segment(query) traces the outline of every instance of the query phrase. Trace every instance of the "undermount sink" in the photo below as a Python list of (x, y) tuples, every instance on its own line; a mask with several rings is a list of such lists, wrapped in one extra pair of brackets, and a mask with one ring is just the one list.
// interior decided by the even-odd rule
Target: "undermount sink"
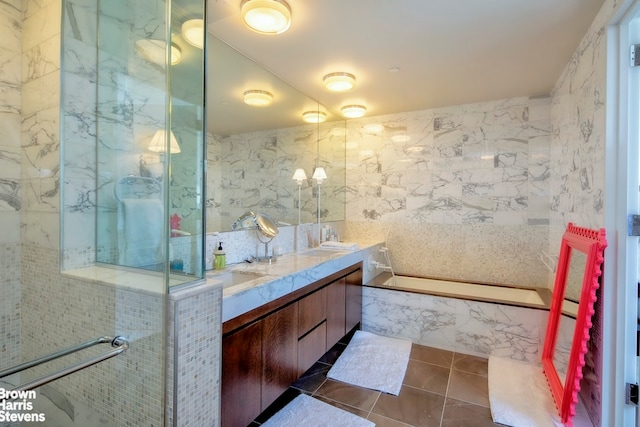
[(263, 275), (254, 273), (241, 272), (237, 271), (227, 271), (229, 272), (214, 273), (210, 273), (206, 276), (212, 279), (219, 280), (223, 282), (223, 288), (225, 288), (237, 285), (253, 280), (263, 277)]

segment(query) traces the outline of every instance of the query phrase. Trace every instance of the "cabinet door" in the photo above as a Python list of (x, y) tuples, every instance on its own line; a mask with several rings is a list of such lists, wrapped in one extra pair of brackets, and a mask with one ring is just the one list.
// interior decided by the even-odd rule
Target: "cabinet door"
[(362, 270), (360, 269), (346, 276), (346, 331), (349, 331), (361, 322), (362, 316)]
[(221, 386), (222, 398), (222, 425), (226, 427), (246, 427), (261, 411), (262, 354), (262, 322), (257, 322), (224, 338), (222, 346), (222, 382)]
[(326, 288), (323, 288), (310, 294), (299, 300), (299, 322), (298, 335), (301, 337), (313, 329), (326, 319)]
[(309, 368), (326, 352), (326, 322), (323, 322), (298, 341), (298, 376), (302, 375)]
[(266, 317), (263, 321), (262, 337), (263, 343), (263, 370), (262, 393), (262, 410), (264, 410), (297, 379), (298, 307), (298, 303), (293, 303)]
[(346, 334), (346, 301), (345, 297), (346, 287), (346, 280), (343, 278), (327, 286), (327, 346), (327, 350), (340, 340)]

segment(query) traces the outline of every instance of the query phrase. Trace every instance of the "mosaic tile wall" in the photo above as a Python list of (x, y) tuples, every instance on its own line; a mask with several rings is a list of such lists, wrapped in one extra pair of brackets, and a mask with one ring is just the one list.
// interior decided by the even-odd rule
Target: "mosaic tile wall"
[(218, 426), (220, 422), (220, 378), (221, 318), (222, 288), (204, 284), (169, 294), (168, 342), (167, 413), (167, 425), (186, 427), (191, 426)]
[(3, 338), (0, 347), (0, 368), (10, 366), (19, 361), (21, 347), (20, 342), (21, 315), (20, 288), (21, 273), (20, 262), (20, 211), (22, 202), (20, 196), (20, 178), (21, 162), (20, 158), (21, 62), (22, 22), (22, 1), (11, 2), (0, 2), (0, 26), (3, 30), (3, 36), (0, 41), (0, 108), (0, 188), (0, 264), (0, 329)]
[(541, 251), (548, 249), (549, 195), (549, 160), (551, 133), (549, 117), (550, 99), (515, 98), (511, 99), (368, 118), (348, 121), (347, 164), (347, 237), (378, 232), (378, 237), (387, 237), (395, 269), (400, 274), (437, 277), (468, 281), (490, 282), (521, 286), (548, 287), (549, 272), (540, 260)]

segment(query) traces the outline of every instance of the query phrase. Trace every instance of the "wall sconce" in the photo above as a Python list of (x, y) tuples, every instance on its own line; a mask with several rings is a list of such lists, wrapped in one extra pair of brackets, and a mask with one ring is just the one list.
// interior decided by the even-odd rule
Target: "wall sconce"
[(363, 117), (366, 111), (366, 107), (362, 105), (357, 105), (353, 104), (355, 105), (347, 105), (342, 107), (341, 110), (342, 113), (345, 118), (352, 118), (350, 119)]
[(323, 82), (326, 89), (332, 91), (337, 92), (346, 91), (352, 89), (355, 85), (355, 76), (352, 74), (344, 72), (337, 72), (328, 74), (323, 77)]
[(308, 123), (321, 123), (326, 121), (326, 115), (324, 112), (320, 111), (307, 111), (302, 114), (303, 118), (304, 121)]
[(241, 6), (241, 16), (246, 25), (252, 30), (262, 34), (267, 34), (271, 35), (283, 33), (290, 27), (291, 21), (291, 11), (289, 5), (283, 0), (244, 0)]
[(190, 44), (202, 50), (204, 46), (204, 24), (203, 19), (191, 19), (184, 22), (181, 27), (181, 33), (183, 38)]
[(244, 101), (247, 105), (258, 107), (263, 107), (271, 105), (273, 101), (273, 94), (267, 91), (261, 90), (248, 90), (244, 92)]
[[(136, 41), (135, 46), (135, 50), (138, 55), (149, 62), (151, 62), (164, 67), (165, 62), (166, 48), (167, 44), (165, 40), (149, 39), (141, 39)], [(175, 44), (171, 42), (171, 50), (170, 55), (171, 65), (177, 65), (181, 60), (181, 49)]]
[(327, 179), (328, 178), (324, 168), (322, 167), (317, 167), (314, 171), (312, 178), (316, 180), (318, 185), (322, 185), (323, 181)]
[[(147, 149), (154, 152), (162, 153), (166, 153), (166, 134), (164, 129), (158, 129), (154, 135)], [(170, 154), (176, 154), (182, 152), (179, 146), (176, 138), (172, 131), (170, 131)]]
[(306, 174), (304, 170), (300, 168), (298, 168), (294, 173), (292, 179), (296, 180), (298, 185), (298, 225), (301, 224), (301, 188), (302, 184), (307, 178)]

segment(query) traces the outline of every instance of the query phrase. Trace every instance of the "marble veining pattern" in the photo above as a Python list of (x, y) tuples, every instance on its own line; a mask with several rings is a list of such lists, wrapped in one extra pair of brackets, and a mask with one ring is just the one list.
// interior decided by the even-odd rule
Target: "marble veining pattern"
[(383, 335), (408, 339), (413, 342), (458, 352), (486, 357), (494, 355), (535, 363), (540, 363), (542, 344), (540, 328), (544, 323), (548, 311), (459, 299), (418, 294), (403, 291), (366, 287), (363, 290), (363, 329)]

